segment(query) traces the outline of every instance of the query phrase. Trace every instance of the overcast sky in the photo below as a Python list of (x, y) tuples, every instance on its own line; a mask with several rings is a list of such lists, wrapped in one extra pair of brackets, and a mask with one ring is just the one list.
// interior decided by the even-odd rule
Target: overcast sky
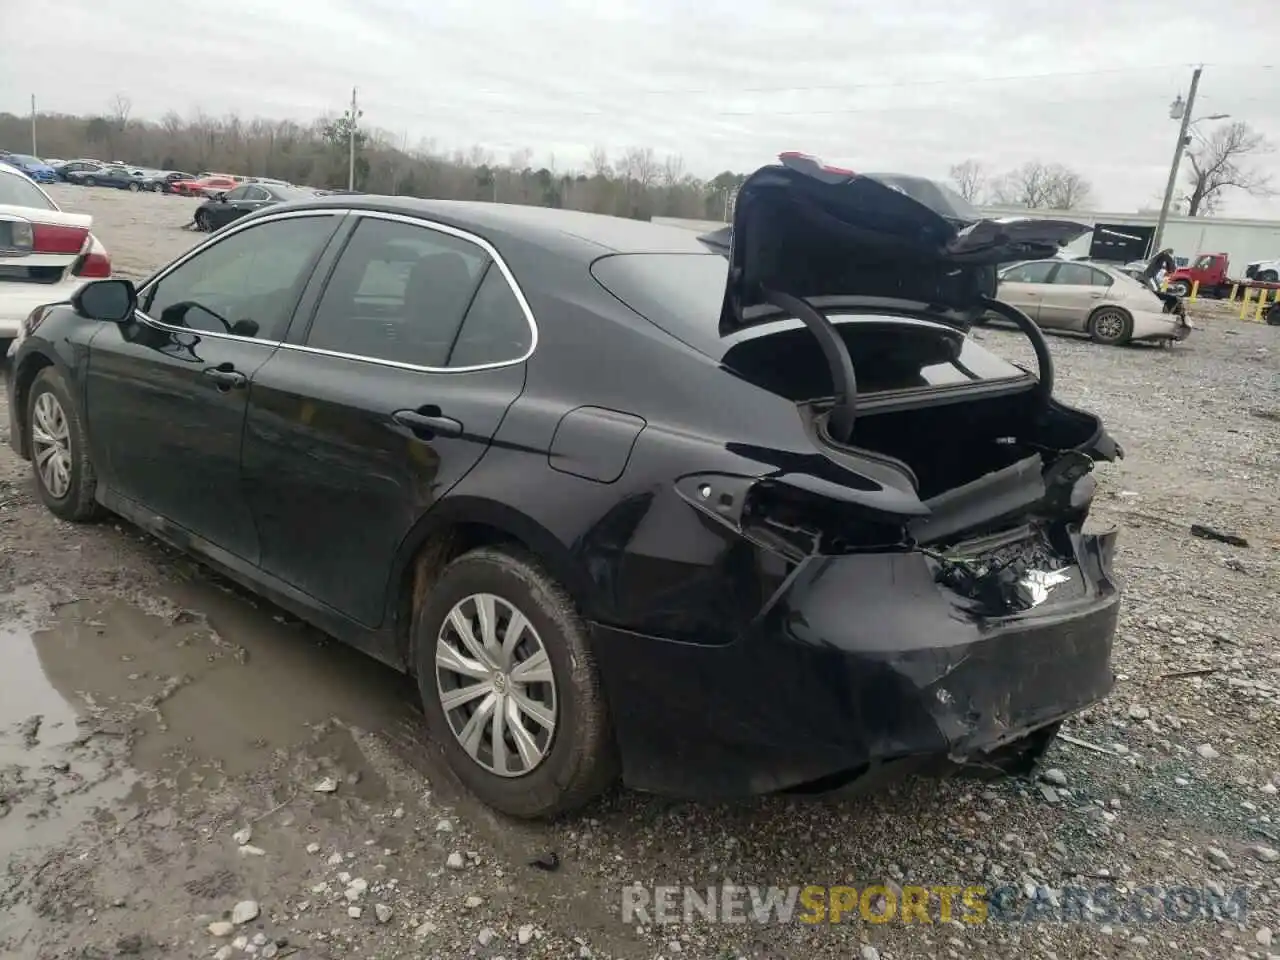
[[(502, 160), (521, 147), (533, 149), (535, 162), (581, 168), (596, 144), (615, 154), (634, 144), (681, 155), (693, 174), (754, 169), (785, 149), (801, 149), (853, 167), (945, 176), (951, 164), (973, 157), (995, 171), (1033, 159), (1061, 162), (1084, 173), (1093, 184), (1097, 209), (1118, 211), (1159, 204), (1178, 131), (1168, 105), (1189, 83), (1193, 63), (1205, 63), (1196, 115), (1224, 113), (1247, 121), (1276, 142), (1278, 151), (1255, 161), (1280, 176), (1280, 37), (1275, 0), (1126, 0), (1121, 4), (1092, 0), (909, 0), (486, 0), (62, 0), (40, 3), (0, 0), (0, 110), (25, 114), (33, 92), (42, 111), (102, 112), (117, 92), (131, 98), (134, 117), (159, 117), (168, 110), (306, 119), (343, 110), (356, 83), (366, 123), (444, 150), (482, 145)], [(1225, 214), (1280, 220), (1280, 201), (1231, 195)]]

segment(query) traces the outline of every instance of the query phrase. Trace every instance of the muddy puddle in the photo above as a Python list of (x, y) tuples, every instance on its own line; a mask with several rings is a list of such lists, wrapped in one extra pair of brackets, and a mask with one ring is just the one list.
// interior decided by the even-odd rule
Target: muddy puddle
[(421, 736), (410, 681), (370, 659), (241, 596), (210, 584), (185, 584), (163, 596), (51, 604), (35, 589), (0, 598), (0, 642), (5, 668), (0, 677), (0, 862), (22, 851), (63, 840), (100, 809), (114, 806), (124, 812), (167, 802), (278, 766), (299, 749), (325, 762), (311, 764), (357, 781), (365, 764), (348, 729), (379, 733), (411, 753)]

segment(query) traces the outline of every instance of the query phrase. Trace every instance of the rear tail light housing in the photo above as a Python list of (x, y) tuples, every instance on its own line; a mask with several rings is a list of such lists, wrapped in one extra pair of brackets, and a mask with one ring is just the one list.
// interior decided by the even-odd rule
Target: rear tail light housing
[(32, 252), (44, 254), (77, 254), (81, 252), (90, 236), (88, 228), (38, 223), (32, 223), (31, 227), (33, 236)]
[(86, 242), (84, 251), (72, 270), (74, 275), (83, 279), (106, 279), (111, 277), (112, 266), (110, 258), (105, 248), (90, 234)]

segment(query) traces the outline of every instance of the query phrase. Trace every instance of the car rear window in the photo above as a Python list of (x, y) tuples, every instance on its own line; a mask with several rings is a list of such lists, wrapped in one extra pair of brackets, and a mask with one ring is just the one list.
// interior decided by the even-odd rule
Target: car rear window
[[(764, 324), (723, 339), (717, 334), (728, 271), (727, 261), (718, 254), (662, 254), (618, 254), (596, 260), (591, 272), (604, 288), (650, 322), (759, 386), (798, 402), (828, 396), (832, 393), (829, 370), (817, 341), (798, 319), (788, 318)], [(983, 348), (979, 343), (948, 327), (916, 318), (832, 312), (827, 313), (849, 350), (862, 395), (1022, 379), (1028, 375), (1025, 370)]]
[(23, 175), (17, 175), (0, 173), (0, 205), (9, 205), (49, 210), (58, 209), (44, 193)]

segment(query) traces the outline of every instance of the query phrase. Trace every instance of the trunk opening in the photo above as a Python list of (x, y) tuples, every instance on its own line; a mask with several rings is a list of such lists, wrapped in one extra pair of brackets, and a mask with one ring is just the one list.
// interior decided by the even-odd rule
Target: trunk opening
[(1062, 452), (1088, 448), (1099, 437), (1100, 423), (1093, 417), (1044, 400), (1039, 390), (1029, 388), (1014, 396), (1006, 394), (882, 412), (863, 410), (857, 419), (849, 443), (837, 443), (826, 430), (826, 412), (808, 411), (824, 444), (835, 451), (858, 455), (868, 453), (893, 460), (901, 468), (905, 468), (920, 499), (927, 502), (980, 479), (1047, 452), (1050, 460)]

